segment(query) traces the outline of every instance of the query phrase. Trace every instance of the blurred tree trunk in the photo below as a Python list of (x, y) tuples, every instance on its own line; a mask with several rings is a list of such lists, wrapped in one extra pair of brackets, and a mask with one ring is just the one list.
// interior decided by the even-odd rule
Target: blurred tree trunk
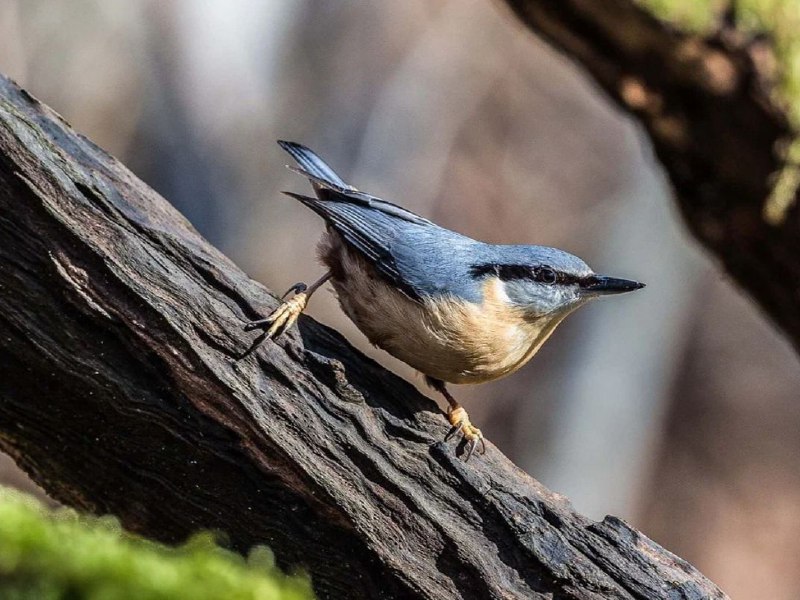
[(704, 37), (683, 32), (655, 18), (640, 3), (629, 0), (506, 0), (514, 12), (533, 31), (580, 63), (618, 105), (638, 118), (646, 130), (675, 191), (677, 203), (691, 232), (720, 260), (728, 273), (754, 298), (800, 351), (800, 230), (796, 188), (783, 189), (782, 209), (767, 219), (776, 181), (786, 164), (786, 153), (794, 135), (786, 112), (776, 104), (771, 93), (772, 75), (754, 57), (752, 41), (745, 35), (737, 35), (732, 23), (722, 21), (720, 30)]
[(242, 323), (272, 309), (276, 302), (200, 236), (178, 213), (113, 158), (71, 130), (63, 120), (4, 77), (0, 79), (0, 340), (0, 444), (58, 501), (98, 513), (114, 513), (128, 529), (162, 540), (177, 542), (200, 528), (221, 529), (239, 552), (266, 542), (275, 552), (280, 566), (308, 569), (321, 597), (342, 598), (724, 598), (724, 594), (692, 567), (612, 516), (596, 523), (574, 512), (568, 502), (528, 477), (490, 445), (487, 454), (465, 465), (442, 439), (447, 425), (434, 404), (407, 384), (357, 353), (337, 334), (305, 318), (277, 344), (268, 344), (244, 362), (235, 361), (250, 341), (240, 330)]
[[(613, 102), (641, 122), (675, 192), (675, 199), (688, 229), (760, 306), (796, 350), (800, 350), (800, 237), (798, 228), (796, 140), (790, 106), (779, 105), (773, 79), (775, 65), (795, 71), (783, 75), (797, 78), (796, 63), (774, 55), (765, 38), (739, 29), (733, 11), (720, 16), (715, 29), (704, 35), (689, 33), (658, 20), (645, 9), (646, 1), (614, 0), (506, 0), (523, 23), (586, 70)], [(797, 358), (773, 339), (749, 308), (717, 279), (706, 277), (698, 300), (697, 322), (680, 369), (663, 436), (646, 488), (640, 520), (656, 538), (696, 560), (737, 598), (798, 598), (798, 537), (800, 482), (796, 467), (798, 447)], [(760, 10), (774, 10), (774, 19), (789, 18), (778, 11), (791, 3), (766, 3)]]

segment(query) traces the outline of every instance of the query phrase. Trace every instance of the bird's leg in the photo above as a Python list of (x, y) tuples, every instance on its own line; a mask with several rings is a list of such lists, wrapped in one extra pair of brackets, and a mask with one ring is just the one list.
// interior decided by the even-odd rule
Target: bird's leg
[(461, 431), (466, 445), (466, 449), (465, 462), (469, 460), (475, 449), (480, 444), (479, 454), (485, 454), (485, 443), (483, 433), (471, 424), (467, 411), (457, 402), (447, 389), (443, 381), (426, 377), (426, 382), (435, 390), (441, 393), (447, 399), (449, 406), (447, 416), (452, 427), (446, 436), (445, 441), (451, 439), (457, 432)]
[(250, 354), (262, 343), (269, 338), (277, 338), (297, 321), (298, 317), (305, 308), (311, 295), (320, 287), (331, 278), (333, 274), (329, 271), (310, 286), (302, 282), (294, 285), (280, 298), (284, 300), (290, 293), (295, 293), (290, 299), (282, 302), (268, 317), (247, 323), (244, 327), (245, 332), (257, 329), (264, 329), (264, 331), (240, 358), (240, 360)]

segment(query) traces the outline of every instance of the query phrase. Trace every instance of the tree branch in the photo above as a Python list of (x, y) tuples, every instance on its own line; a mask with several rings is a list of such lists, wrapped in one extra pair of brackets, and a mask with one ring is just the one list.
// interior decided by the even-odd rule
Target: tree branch
[(91, 512), (116, 514), (128, 529), (172, 543), (201, 528), (221, 529), (238, 551), (268, 543), (282, 566), (308, 569), (319, 596), (337, 598), (724, 598), (721, 592), (694, 569), (618, 519), (593, 522), (575, 513), (565, 499), (543, 488), (490, 446), (486, 455), (464, 464), (443, 440), (447, 425), (436, 405), (408, 384), (359, 354), (338, 334), (303, 317), (298, 327), (236, 366), (233, 360), (251, 341), (240, 326), (276, 306), (273, 297), (201, 238), (177, 212), (113, 158), (71, 130), (60, 117), (6, 79), (0, 78), (0, 335), (0, 443), (55, 499)]
[(769, 76), (753, 58), (751, 40), (727, 24), (707, 38), (682, 32), (655, 18), (638, 3), (630, 0), (505, 0), (527, 27), (582, 65), (617, 104), (640, 119), (673, 186), (681, 213), (693, 234), (722, 262), (725, 269), (761, 306), (800, 351), (800, 238), (797, 190), (791, 189), (789, 206), (775, 218), (767, 219), (767, 207), (777, 176), (785, 166), (786, 152), (795, 134), (784, 111), (778, 107), (769, 91)]

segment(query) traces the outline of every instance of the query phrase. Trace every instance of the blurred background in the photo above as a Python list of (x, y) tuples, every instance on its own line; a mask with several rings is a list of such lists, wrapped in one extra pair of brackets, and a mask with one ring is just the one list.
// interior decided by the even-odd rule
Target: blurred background
[[(476, 423), (505, 454), (544, 484), (570, 497), (577, 509), (596, 519), (615, 513), (693, 564), (735, 598), (800, 598), (800, 368), (791, 348), (684, 231), (660, 169), (636, 123), (615, 109), (577, 67), (522, 29), (502, 3), (489, 0), (408, 0), (401, 2), (282, 0), (1, 0), (0, 5), (0, 69), (63, 115), (73, 126), (118, 157), (185, 214), (200, 231), (254, 277), (280, 293), (297, 281), (312, 281), (322, 273), (314, 252), (323, 225), (313, 213), (279, 194), (282, 189), (306, 191), (306, 183), (282, 167), (288, 160), (274, 140), (295, 140), (314, 148), (351, 183), (473, 237), (497, 243), (533, 243), (557, 246), (581, 256), (599, 272), (646, 281), (643, 292), (589, 305), (567, 320), (529, 366), (508, 379), (477, 387), (453, 387)], [(316, 294), (308, 312), (396, 371), (422, 386), (421, 378), (368, 343), (339, 310), (332, 293)], [(30, 490), (34, 487), (8, 457), (1, 457), (0, 482)]]

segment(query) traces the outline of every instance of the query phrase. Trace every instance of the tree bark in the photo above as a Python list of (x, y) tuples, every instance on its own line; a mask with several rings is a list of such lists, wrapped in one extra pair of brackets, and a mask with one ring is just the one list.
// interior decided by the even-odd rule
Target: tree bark
[(242, 323), (271, 311), (276, 299), (201, 238), (176, 211), (108, 154), (74, 132), (60, 117), (5, 78), (0, 78), (0, 443), (55, 499), (86, 511), (117, 514), (126, 528), (157, 539), (176, 543), (200, 528), (222, 530), (233, 548), (243, 552), (255, 544), (269, 544), (282, 567), (308, 569), (318, 594), (325, 598), (725, 598), (721, 591), (694, 569), (618, 519), (609, 517), (598, 523), (576, 514), (565, 498), (551, 492), (510, 463), (495, 447), (466, 464), (457, 457), (454, 445), (443, 443), (447, 423), (434, 403), (406, 383), (358, 353), (339, 334), (302, 316), (297, 327), (239, 364), (234, 361), (254, 337), (241, 332)]
[(655, 18), (638, 3), (630, 0), (505, 0), (526, 26), (579, 63), (618, 105), (641, 121), (673, 187), (680, 212), (693, 235), (721, 261), (724, 268), (757, 302), (800, 352), (800, 218), (796, 189), (790, 188), (788, 202), (770, 219), (768, 207), (780, 172), (787, 166), (786, 152), (795, 134), (785, 113), (771, 94), (772, 75), (758, 57), (770, 50), (735, 29), (735, 24), (722, 19), (719, 29), (706, 37), (685, 33)]

